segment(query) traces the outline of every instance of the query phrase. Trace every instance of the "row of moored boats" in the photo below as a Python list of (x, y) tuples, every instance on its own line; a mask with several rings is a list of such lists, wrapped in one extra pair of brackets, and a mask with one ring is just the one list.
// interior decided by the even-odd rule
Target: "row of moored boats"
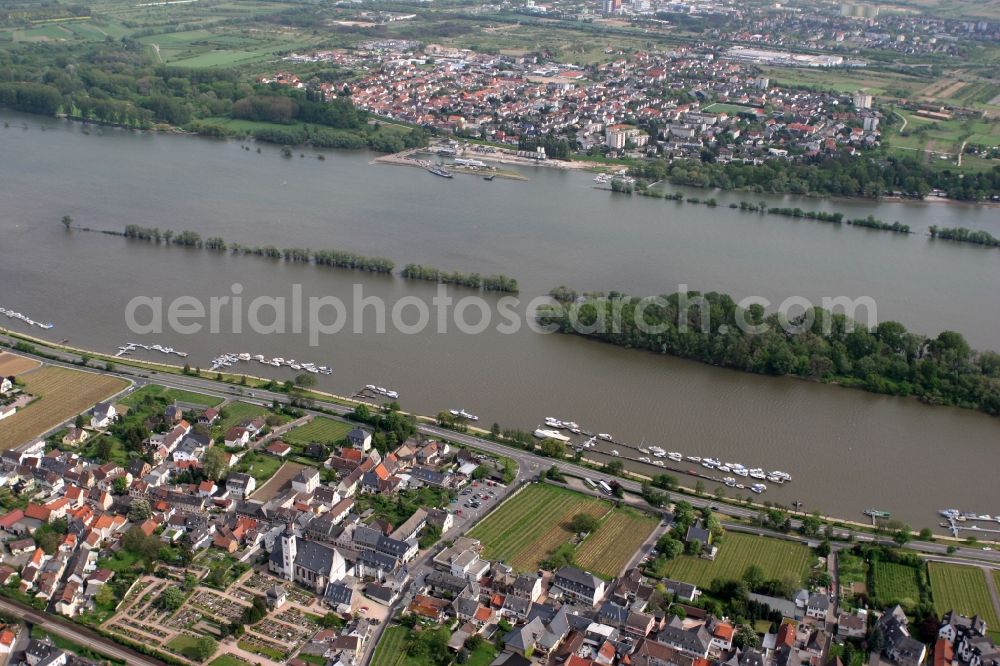
[(31, 326), (35, 326), (47, 330), (53, 328), (53, 323), (45, 323), (39, 322), (26, 315), (13, 310), (0, 307), (0, 314), (5, 315), (9, 318), (17, 319)]
[[(686, 456), (680, 452), (669, 452), (658, 446), (639, 447), (638, 451), (644, 455), (635, 459), (639, 462), (665, 468), (665, 458), (677, 463), (686, 461), (699, 464), (704, 468), (734, 475), (725, 477), (721, 480), (725, 485), (740, 489), (748, 488), (755, 493), (762, 493), (768, 489), (764, 483), (743, 484), (739, 478), (747, 478), (761, 481), (765, 480), (780, 485), (792, 480), (791, 474), (780, 470), (766, 471), (762, 468), (749, 468), (738, 462), (725, 462), (712, 457)], [(571, 438), (560, 432), (566, 430), (574, 434), (585, 434), (590, 438), (577, 447), (578, 451), (596, 446), (598, 440), (614, 442), (613, 435), (606, 433), (594, 434), (583, 430), (578, 424), (572, 421), (564, 421), (551, 417), (545, 417), (545, 427), (536, 429), (533, 434), (537, 438), (569, 442)], [(621, 457), (619, 450), (613, 449), (608, 452), (613, 457)]]
[(369, 392), (392, 399), (396, 399), (400, 397), (397, 391), (374, 385), (370, 384), (365, 387)]
[(296, 371), (302, 370), (314, 374), (329, 375), (333, 373), (332, 369), (326, 366), (318, 366), (311, 362), (303, 362), (281, 357), (268, 358), (260, 354), (253, 355), (245, 353), (226, 353), (212, 360), (211, 370), (215, 371), (227, 367), (231, 367), (241, 362), (255, 361), (261, 364), (276, 367), (286, 367)]
[(975, 512), (964, 512), (954, 509), (945, 509), (940, 511), (940, 514), (947, 519), (958, 522), (973, 521), (992, 522), (996, 522), (1000, 523), (1000, 514), (995, 515), (985, 514), (978, 514)]
[(120, 357), (124, 356), (140, 348), (149, 351), (154, 351), (166, 354), (172, 354), (183, 358), (188, 356), (188, 353), (176, 350), (172, 347), (155, 344), (149, 345), (141, 343), (130, 342), (125, 345), (120, 346), (115, 356)]

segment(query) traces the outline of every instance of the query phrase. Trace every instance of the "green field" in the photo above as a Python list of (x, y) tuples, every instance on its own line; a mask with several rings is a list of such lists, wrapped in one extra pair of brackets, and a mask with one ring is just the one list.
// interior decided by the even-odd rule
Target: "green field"
[(192, 636), (185, 634), (179, 634), (166, 643), (166, 647), (192, 660), (198, 661), (195, 655), (197, 654), (196, 650), (198, 639)]
[(237, 425), (241, 422), (261, 416), (267, 416), (269, 413), (267, 409), (261, 406), (243, 402), (237, 401), (228, 404), (222, 409), (224, 416), (219, 422), (219, 429), (223, 434), (230, 428)]
[(763, 570), (765, 578), (781, 580), (788, 576), (794, 577), (799, 585), (806, 576), (815, 558), (804, 544), (772, 538), (729, 532), (724, 537), (715, 560), (711, 561), (695, 556), (683, 555), (670, 562), (665, 569), (667, 576), (674, 579), (695, 584), (701, 587), (708, 587), (713, 580), (733, 581), (741, 579), (749, 566), (756, 565)]
[(610, 579), (618, 576), (652, 532), (659, 522), (658, 518), (627, 508), (616, 508), (603, 520), (599, 528), (578, 547), (574, 559), (578, 566), (597, 575)]
[(160, 397), (173, 401), (206, 407), (214, 407), (222, 403), (223, 399), (217, 397), (180, 389), (168, 388), (158, 385), (147, 385), (137, 390), (121, 401), (125, 404), (131, 406), (138, 404), (147, 394), (156, 397)]
[[(949, 610), (955, 610), (966, 616), (979, 615), (985, 620), (990, 633), (996, 637), (1000, 637), (1000, 618), (990, 595), (986, 579), (987, 572), (977, 567), (956, 565), (934, 562), (929, 562), (928, 567), (935, 611), (941, 616)], [(995, 578), (998, 572), (993, 571)]]
[(334, 444), (339, 442), (345, 438), (348, 432), (355, 427), (351, 424), (323, 417), (317, 417), (312, 422), (294, 429), (285, 434), (282, 438), (285, 442), (291, 445), (302, 445), (313, 443)]
[(401, 626), (393, 626), (386, 629), (377, 645), (372, 659), (371, 666), (399, 666), (412, 662), (407, 658), (406, 649), (406, 643), (409, 630)]
[(755, 107), (744, 105), (740, 105), (724, 103), (713, 103), (701, 110), (708, 113), (720, 113), (735, 114), (755, 111)]
[(574, 535), (567, 526), (573, 516), (579, 513), (586, 513), (600, 518), (609, 513), (611, 506), (609, 502), (549, 484), (532, 484), (505, 502), (471, 531), (468, 536), (480, 540), (484, 547), (484, 558), (501, 560), (521, 571), (531, 571), (554, 550), (571, 539)]
[(879, 561), (872, 563), (873, 571), (872, 575), (874, 590), (870, 591), (873, 597), (878, 600), (877, 604), (882, 607), (899, 604), (907, 608), (913, 608), (920, 600), (920, 571), (915, 567), (890, 562)]
[(271, 478), (281, 466), (283, 461), (273, 456), (262, 454), (255, 452), (250, 452), (244, 456), (236, 466), (235, 471), (246, 473), (254, 477), (258, 487)]

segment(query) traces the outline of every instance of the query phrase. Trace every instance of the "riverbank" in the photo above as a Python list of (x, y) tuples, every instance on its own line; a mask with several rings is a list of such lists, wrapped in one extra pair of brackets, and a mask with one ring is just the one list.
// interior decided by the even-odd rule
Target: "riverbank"
[[(56, 352), (89, 358), (91, 362), (96, 360), (142, 370), (152, 370), (178, 376), (192, 377), (219, 384), (221, 391), (223, 387), (231, 390), (235, 384), (241, 391), (259, 388), (264, 390), (275, 381), (258, 376), (215, 373), (207, 371), (185, 373), (182, 367), (166, 363), (141, 361), (114, 356), (65, 344), (51, 342), (0, 326), (0, 334)], [(707, 492), (700, 492), (695, 488), (678, 483), (669, 490), (681, 494), (744, 509), (765, 510), (773, 505), (769, 502), (762, 502), (715, 496)], [(360, 405), (379, 407), (374, 403), (315, 389), (296, 389), (296, 397), (335, 404), (352, 409)], [(460, 430), (444, 429), (457, 435), (469, 435), (511, 448), (512, 453), (526, 449), (475, 425), (463, 425)], [(821, 515), (822, 519), (838, 527), (851, 528), (869, 532), (873, 529), (872, 525), (849, 519), (828, 515)], [(442, 428), (436, 418), (399, 409), (400, 414), (413, 418), (417, 423)], [(622, 470), (620, 474), (612, 474), (620, 478), (641, 482), (652, 482), (653, 477), (631, 470)], [(576, 463), (605, 474), (610, 473), (601, 460), (583, 457)], [(46, 357), (50, 356), (37, 349), (33, 352), (21, 350)], [(545, 459), (536, 448), (528, 452)], [(155, 383), (156, 379), (141, 375), (139, 376)], [(75, 363), (73, 359), (60, 359), (64, 362)]]

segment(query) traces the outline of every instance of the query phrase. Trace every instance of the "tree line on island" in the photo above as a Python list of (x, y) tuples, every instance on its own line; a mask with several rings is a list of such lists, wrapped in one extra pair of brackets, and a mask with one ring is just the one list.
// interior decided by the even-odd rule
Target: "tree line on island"
[[(860, 388), (875, 393), (918, 397), (922, 402), (977, 409), (992, 415), (1000, 415), (1000, 354), (993, 351), (974, 351), (960, 333), (947, 330), (932, 338), (911, 332), (898, 322), (885, 321), (871, 328), (820, 308), (813, 308), (811, 326), (805, 314), (784, 325), (777, 313), (767, 315), (759, 303), (742, 310), (728, 294), (687, 292), (687, 307), (681, 305), (681, 293), (666, 295), (651, 305), (636, 297), (617, 292), (580, 295), (564, 286), (549, 292), (558, 304), (539, 310), (538, 321), (566, 334), (576, 333), (617, 345), (685, 358), (759, 374), (792, 376)], [(742, 330), (741, 323), (766, 327), (763, 333)], [(594, 327), (600, 321), (609, 322), (608, 326)]]
[(517, 280), (504, 275), (498, 275), (482, 276), (477, 273), (448, 272), (434, 267), (417, 264), (407, 264), (400, 273), (403, 278), (427, 281), (443, 284), (454, 284), (484, 291), (512, 293), (518, 293), (519, 289)]
[[(262, 257), (294, 263), (302, 263), (391, 275), (396, 267), (392, 260), (382, 257), (370, 257), (347, 251), (332, 249), (286, 248), (282, 249), (272, 245), (264, 246), (251, 246), (225, 242), (223, 238), (215, 236), (202, 239), (199, 233), (188, 230), (180, 232), (129, 224), (122, 233), (107, 231), (103, 232), (135, 240), (223, 252)], [(518, 293), (518, 284), (516, 279), (503, 275), (482, 276), (477, 273), (450, 272), (417, 264), (407, 264), (399, 275), (405, 279), (421, 280), (454, 285), (490, 292)], [(70, 229), (72, 218), (63, 217), (63, 224)]]

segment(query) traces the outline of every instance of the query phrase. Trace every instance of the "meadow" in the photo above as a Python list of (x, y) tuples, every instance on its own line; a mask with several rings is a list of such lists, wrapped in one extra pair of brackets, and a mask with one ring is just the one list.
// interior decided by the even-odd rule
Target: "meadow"
[(701, 587), (708, 587), (713, 580), (731, 581), (740, 580), (749, 566), (755, 565), (761, 568), (766, 579), (782, 580), (789, 576), (794, 577), (798, 585), (806, 577), (815, 558), (805, 545), (780, 539), (729, 532), (724, 537), (715, 560), (711, 561), (696, 556), (682, 555), (667, 564), (665, 571), (669, 578), (695, 584)]
[(323, 417), (318, 417), (309, 423), (291, 430), (282, 437), (283, 441), (291, 445), (305, 445), (311, 443), (335, 444), (343, 440), (350, 431), (355, 427), (351, 424)]

